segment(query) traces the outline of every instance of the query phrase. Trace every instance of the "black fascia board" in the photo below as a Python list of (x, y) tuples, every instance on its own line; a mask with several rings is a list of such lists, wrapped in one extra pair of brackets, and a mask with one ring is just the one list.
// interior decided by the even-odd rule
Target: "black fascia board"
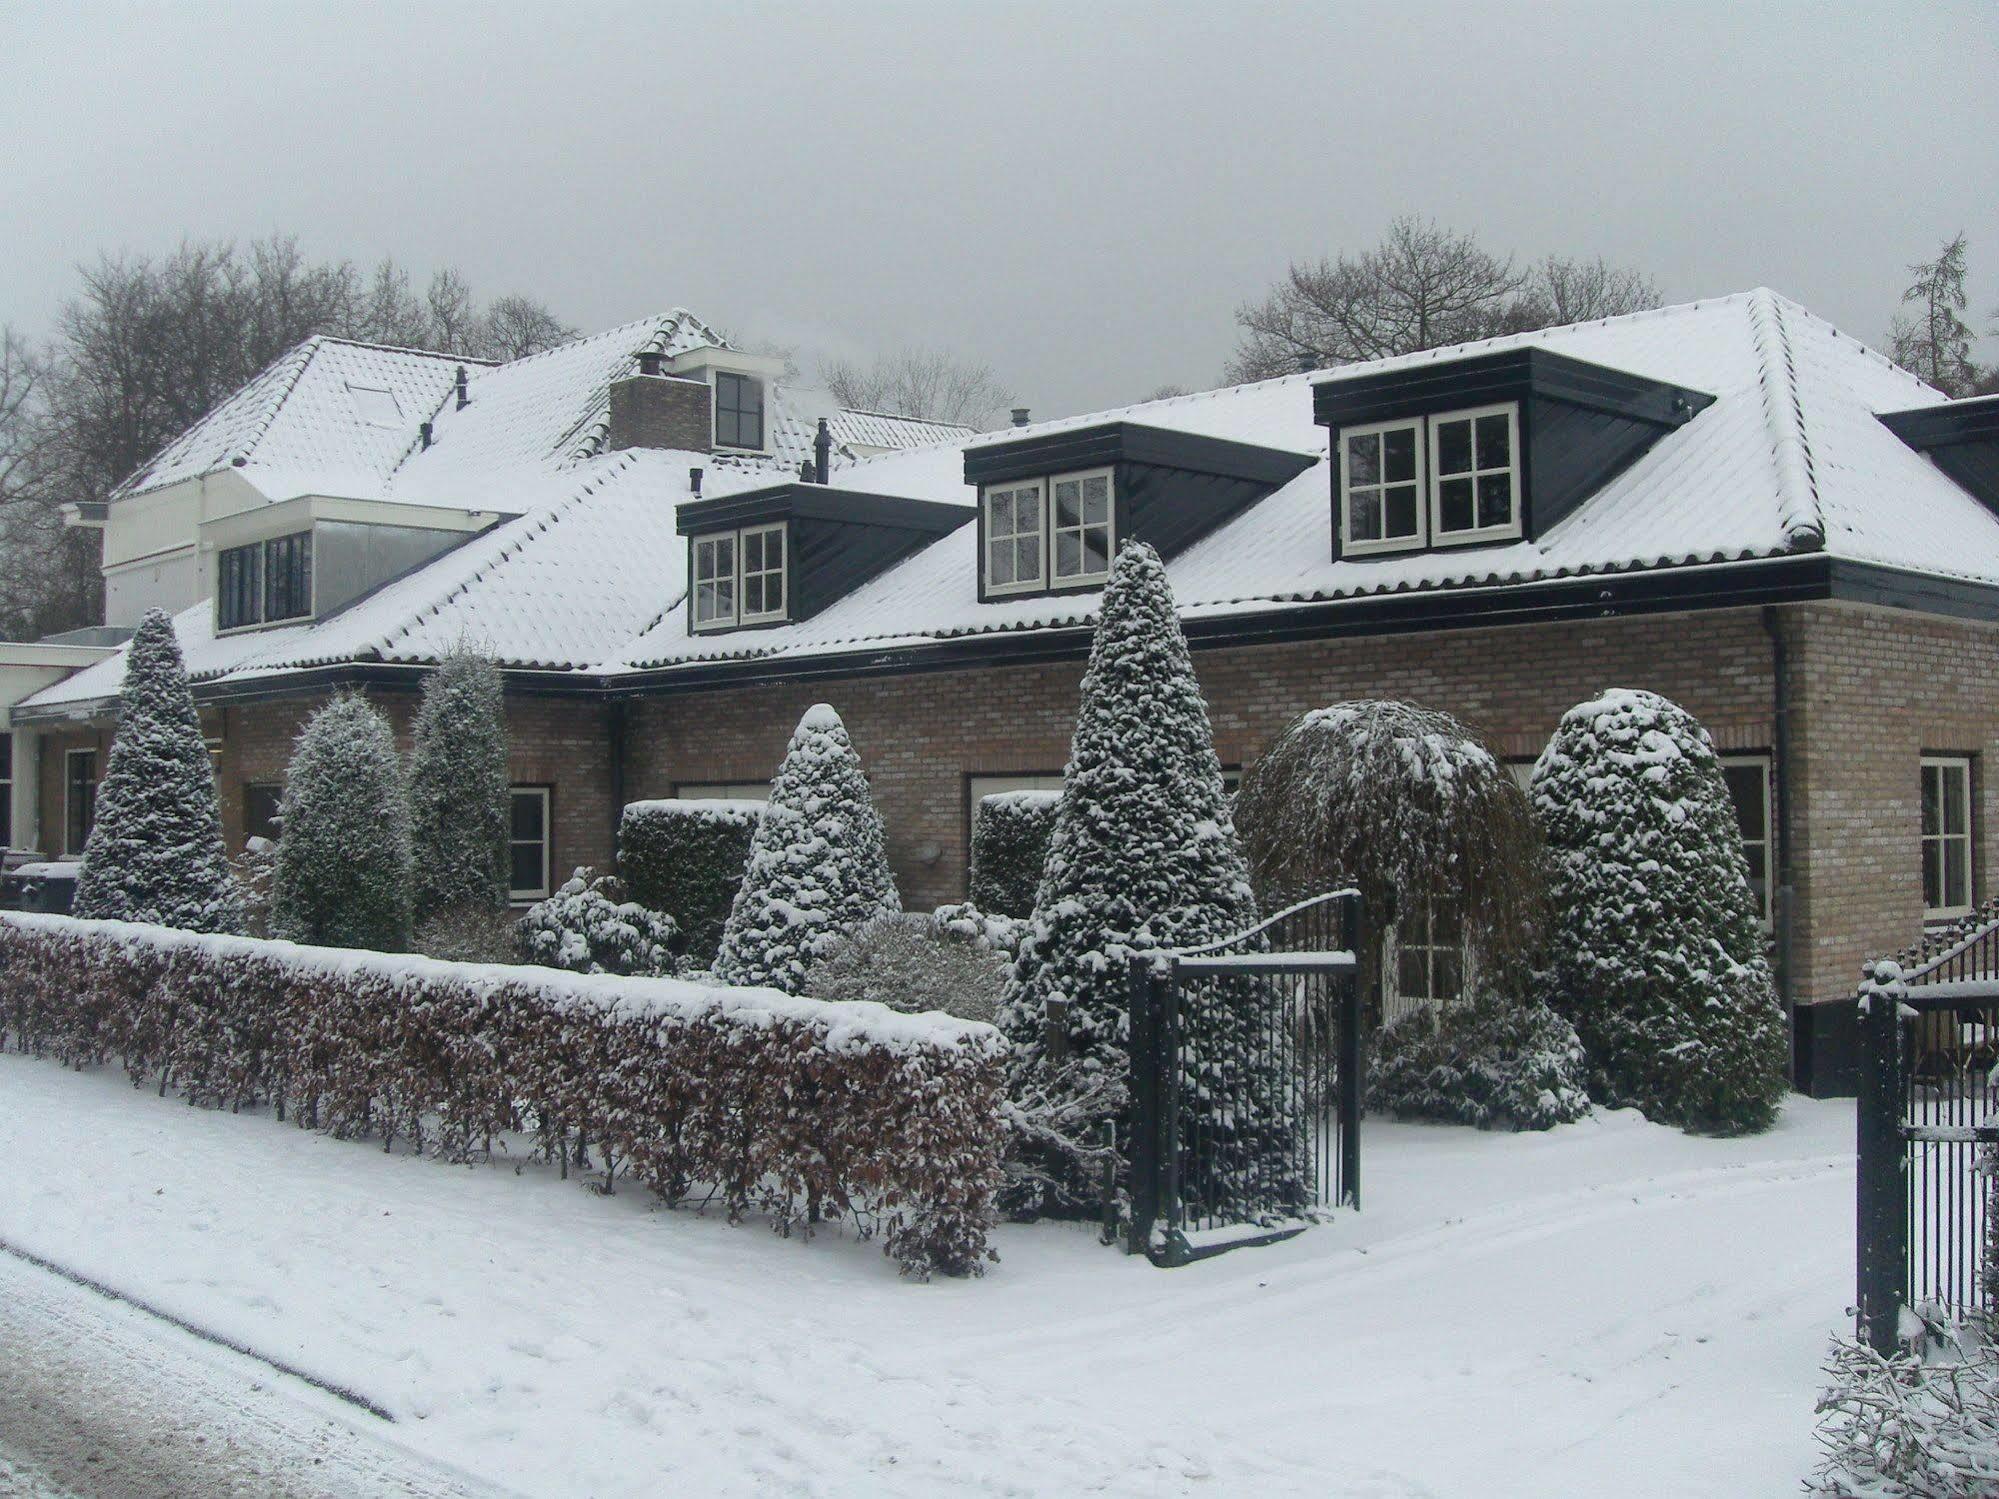
[(1314, 420), (1320, 425), (1335, 429), (1513, 400), (1549, 399), (1670, 430), (1683, 425), (1717, 399), (1711, 394), (1538, 348), (1524, 348), (1405, 366), (1382, 372), (1321, 381), (1313, 386)]
[(1911, 448), (1925, 452), (1934, 448), (1973, 442), (1999, 442), (1999, 394), (1948, 401), (1926, 407), (1878, 414), (1877, 419)]
[(682, 504), (676, 508), (676, 531), (686, 537), (784, 519), (824, 520), (912, 531), (934, 537), (945, 535), (974, 519), (973, 506), (918, 499), (794, 481)]
[(964, 452), (964, 481), (969, 485), (982, 485), (1130, 462), (1214, 475), (1278, 487), (1318, 462), (1323, 455), (1244, 442), (1121, 420), (1015, 440), (968, 447)]

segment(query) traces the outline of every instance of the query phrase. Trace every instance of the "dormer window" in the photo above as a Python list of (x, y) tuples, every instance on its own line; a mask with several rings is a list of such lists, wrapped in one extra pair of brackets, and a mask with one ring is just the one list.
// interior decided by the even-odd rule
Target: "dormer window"
[(783, 621), (788, 617), (787, 526), (781, 522), (691, 537), (692, 580), (691, 601), (693, 627), (698, 633)]
[(714, 374), (715, 422), (715, 446), (761, 451), (764, 447), (764, 386), (761, 380), (753, 376), (717, 369)]
[(1518, 404), (1510, 402), (1471, 410), (1437, 413), (1427, 417), (1344, 428), (1341, 433), (1341, 515), (1343, 552), (1355, 555), (1516, 539), (1522, 534)]
[(217, 629), (224, 631), (303, 618), (312, 613), (312, 534), (307, 531), (222, 550), (217, 555)]
[(1114, 470), (1106, 468), (991, 485), (982, 491), (983, 581), (988, 596), (1100, 586), (1107, 578), (1115, 544)]

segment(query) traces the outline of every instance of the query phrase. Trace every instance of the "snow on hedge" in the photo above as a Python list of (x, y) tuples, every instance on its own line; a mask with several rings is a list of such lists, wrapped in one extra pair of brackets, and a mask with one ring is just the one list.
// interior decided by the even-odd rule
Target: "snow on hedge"
[(734, 1218), (762, 1210), (781, 1233), (805, 1230), (821, 1214), (848, 1215), (909, 1272), (978, 1273), (1000, 1173), (1004, 1041), (991, 1026), (861, 1002), (829, 1003), (775, 991), (438, 960), (55, 916), (0, 913), (0, 1023), (20, 1046), (79, 1066), (118, 1057), (136, 1080), (159, 1074), (194, 1101), (218, 1107), (271, 1102), (305, 1126), (407, 1139), (450, 1159), (466, 1159), (497, 1133), (531, 1131), (552, 1160), (586, 1140), (670, 1202), (708, 1183)]

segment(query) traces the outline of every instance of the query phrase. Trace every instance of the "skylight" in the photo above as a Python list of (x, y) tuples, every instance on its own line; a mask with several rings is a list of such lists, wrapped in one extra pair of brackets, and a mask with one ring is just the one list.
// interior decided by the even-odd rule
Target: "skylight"
[(403, 414), (394, 392), (389, 389), (356, 384), (349, 381), (346, 387), (357, 418), (364, 424), (387, 428), (401, 428), (404, 424)]

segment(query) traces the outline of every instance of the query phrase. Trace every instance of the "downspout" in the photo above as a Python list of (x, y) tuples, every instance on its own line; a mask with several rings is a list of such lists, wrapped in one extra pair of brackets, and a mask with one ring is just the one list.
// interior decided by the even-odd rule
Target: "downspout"
[(1796, 1001), (1794, 977), (1793, 930), (1794, 874), (1792, 826), (1792, 785), (1789, 723), (1791, 707), (1787, 643), (1778, 606), (1764, 605), (1760, 615), (1772, 646), (1773, 704), (1772, 757), (1775, 801), (1774, 812), (1776, 847), (1773, 902), (1775, 964), (1778, 996), (1794, 1036), (1794, 1072), (1801, 1059), (1796, 1056)]
[(608, 718), (610, 799), (610, 832), (611, 868), (617, 868), (618, 838), (626, 796), (626, 746), (628, 714), (628, 702), (624, 699), (614, 699), (607, 707)]

